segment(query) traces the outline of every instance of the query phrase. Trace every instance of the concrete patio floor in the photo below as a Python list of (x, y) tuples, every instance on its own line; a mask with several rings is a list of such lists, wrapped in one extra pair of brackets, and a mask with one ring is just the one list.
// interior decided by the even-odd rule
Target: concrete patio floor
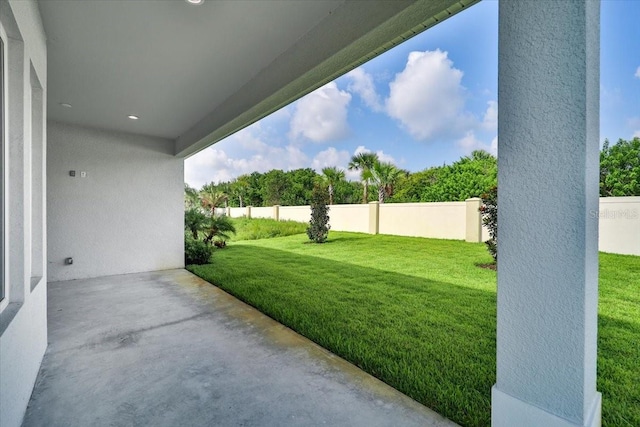
[(49, 345), (22, 426), (321, 426), (456, 426), (451, 422), (259, 312), (185, 270), (165, 271), (50, 283), (48, 291)]

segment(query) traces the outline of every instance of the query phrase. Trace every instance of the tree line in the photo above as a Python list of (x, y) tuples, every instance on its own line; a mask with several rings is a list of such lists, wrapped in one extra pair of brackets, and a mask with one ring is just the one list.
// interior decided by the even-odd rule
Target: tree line
[[(319, 173), (310, 168), (297, 169), (292, 171), (272, 170), (265, 173), (255, 172), (240, 176), (232, 181), (206, 184), (200, 191), (185, 185), (185, 192), (188, 199), (202, 193), (218, 198), (218, 206), (228, 206), (232, 207), (280, 205), (284, 206), (307, 205), (311, 203), (314, 184), (320, 184), (328, 190), (330, 204), (352, 204), (376, 201), (383, 203), (460, 201), (490, 192), (497, 184), (497, 158), (486, 151), (478, 150), (448, 165), (433, 167), (414, 173), (401, 169), (392, 163), (383, 161), (374, 153), (361, 153), (353, 156), (345, 168), (327, 167)], [(631, 140), (620, 140), (612, 145), (606, 140), (600, 154), (600, 196), (640, 196), (640, 137)], [(346, 181), (346, 169), (359, 171), (360, 181)]]

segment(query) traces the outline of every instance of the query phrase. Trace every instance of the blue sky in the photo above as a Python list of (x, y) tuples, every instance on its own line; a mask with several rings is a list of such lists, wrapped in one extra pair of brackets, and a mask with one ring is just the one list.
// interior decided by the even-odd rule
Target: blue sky
[[(476, 149), (497, 153), (497, 69), (498, 1), (486, 0), (426, 31), (266, 118), (193, 156), (185, 161), (185, 181), (198, 189), (207, 182), (228, 181), (242, 174), (275, 169), (287, 170), (310, 167), (319, 171), (326, 166), (346, 167), (351, 155), (363, 151), (377, 152), (383, 160), (391, 161), (401, 168), (413, 171), (452, 162)], [(640, 24), (640, 0), (603, 0), (601, 19), (601, 144), (606, 137), (612, 141), (640, 136)], [(347, 172), (347, 178), (356, 179), (358, 174)]]

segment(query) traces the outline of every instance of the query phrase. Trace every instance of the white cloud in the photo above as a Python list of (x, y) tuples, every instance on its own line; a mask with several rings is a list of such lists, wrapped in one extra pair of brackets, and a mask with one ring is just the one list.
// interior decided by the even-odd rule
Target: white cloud
[(635, 77), (640, 79), (640, 66), (636, 69), (635, 76)]
[(351, 100), (351, 95), (347, 92), (339, 90), (334, 81), (325, 85), (304, 97), (297, 102), (291, 121), (290, 135), (293, 140), (301, 136), (316, 142), (324, 142), (344, 138), (349, 132), (347, 117), (348, 106)]
[(476, 150), (483, 150), (488, 152), (494, 155), (497, 155), (497, 142), (498, 144), (497, 136), (488, 144), (478, 139), (473, 131), (468, 131), (463, 138), (457, 140), (456, 144), (464, 156), (470, 154)]
[(340, 151), (333, 147), (329, 147), (329, 148), (316, 154), (311, 163), (311, 167), (321, 174), (322, 169), (326, 167), (337, 167), (341, 169), (345, 169), (351, 157), (348, 151), (344, 150), (340, 150)]
[[(383, 162), (390, 162), (396, 164), (396, 160), (390, 155), (386, 153), (385, 154), (383, 150), (379, 150), (375, 152), (378, 156), (379, 160)], [(373, 151), (361, 145), (357, 147), (354, 151), (353, 156), (357, 155), (361, 153), (372, 153)]]
[(482, 125), (481, 123), (482, 128), (490, 132), (494, 132), (497, 130), (498, 110), (498, 106), (496, 101), (487, 101), (488, 106), (483, 118)]
[(638, 131), (635, 131), (632, 137), (633, 138), (640, 138), (640, 130), (636, 130)]
[(252, 125), (239, 131), (231, 137), (232, 140), (245, 150), (259, 152), (263, 153), (267, 151), (269, 147), (255, 134), (260, 133), (261, 129), (260, 122), (257, 122)]
[(490, 150), (489, 152), (496, 156), (497, 156), (498, 152), (498, 138), (496, 135), (492, 140), (490, 144)]
[[(267, 145), (260, 137), (261, 130), (259, 125), (253, 125), (233, 135), (227, 140), (208, 148), (189, 158), (185, 162), (185, 182), (196, 188), (201, 188), (205, 183), (214, 182), (229, 181), (240, 175), (256, 171), (261, 172), (266, 172), (272, 169), (290, 170), (309, 166), (310, 160), (306, 154), (298, 147), (292, 144), (282, 147)], [(243, 148), (240, 155), (236, 157), (228, 154), (230, 150), (225, 150), (225, 146), (239, 146)]]
[(386, 109), (388, 114), (399, 121), (414, 138), (421, 140), (425, 140), (444, 135), (459, 135), (465, 130), (472, 126), (475, 119), (464, 111), (465, 97), (465, 90), (461, 83), (463, 72), (453, 67), (453, 63), (448, 57), (447, 52), (437, 51), (411, 52), (404, 70), (396, 75), (394, 80), (390, 84), (390, 94), (386, 102)]
[(359, 95), (366, 105), (374, 111), (378, 112), (383, 110), (383, 105), (376, 91), (372, 76), (364, 71), (363, 67), (359, 67), (346, 74), (347, 78), (352, 79), (348, 86), (348, 90)]

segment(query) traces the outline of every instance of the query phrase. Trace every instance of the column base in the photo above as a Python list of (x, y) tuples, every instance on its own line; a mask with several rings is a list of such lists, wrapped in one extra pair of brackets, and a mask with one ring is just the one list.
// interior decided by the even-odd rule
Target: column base
[(511, 427), (515, 426), (522, 427), (601, 427), (601, 394), (597, 393), (592, 403), (590, 412), (585, 424), (578, 424), (552, 414), (540, 408), (518, 399), (501, 391), (494, 385), (492, 388), (492, 405), (491, 423), (492, 427)]

